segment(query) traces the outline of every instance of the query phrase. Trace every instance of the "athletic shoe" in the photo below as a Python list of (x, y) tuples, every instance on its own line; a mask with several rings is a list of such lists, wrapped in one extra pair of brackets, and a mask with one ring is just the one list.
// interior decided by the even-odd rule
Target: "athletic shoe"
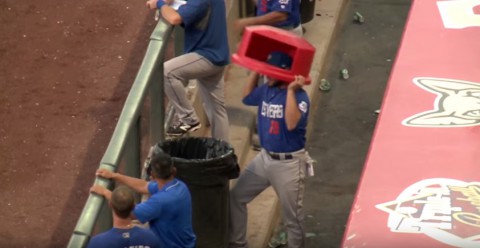
[(192, 132), (198, 130), (201, 126), (200, 122), (190, 125), (182, 122), (180, 122), (177, 124), (172, 126), (171, 125), (167, 131), (167, 135), (176, 136), (180, 136), (185, 134), (188, 132)]

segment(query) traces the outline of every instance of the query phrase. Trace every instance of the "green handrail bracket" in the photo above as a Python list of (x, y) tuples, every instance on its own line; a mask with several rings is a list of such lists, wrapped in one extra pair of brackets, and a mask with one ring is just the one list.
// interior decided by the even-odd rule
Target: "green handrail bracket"
[[(163, 83), (163, 64), (169, 39), (172, 33), (173, 26), (160, 19), (150, 37), (150, 41), (145, 55), (141, 65), (125, 103), (113, 134), (108, 146), (100, 162), (99, 168), (104, 168), (113, 171), (117, 171), (120, 163), (126, 154), (125, 153), (131, 152), (135, 153), (127, 156), (135, 159), (140, 157), (140, 148), (140, 140), (136, 140), (137, 144), (133, 144), (138, 137), (139, 125), (139, 121), (141, 110), (146, 99), (147, 92), (150, 91), (150, 141), (151, 145), (159, 141), (164, 140), (164, 131), (165, 113)], [(85, 204), (68, 244), (68, 248), (85, 248), (96, 225), (104, 218), (110, 218), (112, 217), (101, 216), (101, 210), (105, 203), (104, 197), (93, 194), (90, 194)], [(113, 181), (100, 178), (96, 178), (95, 183), (110, 188), (113, 186)], [(138, 163), (127, 164), (126, 166), (139, 166)], [(130, 171), (138, 171), (138, 168), (134, 168)], [(133, 149), (124, 149), (133, 147)]]

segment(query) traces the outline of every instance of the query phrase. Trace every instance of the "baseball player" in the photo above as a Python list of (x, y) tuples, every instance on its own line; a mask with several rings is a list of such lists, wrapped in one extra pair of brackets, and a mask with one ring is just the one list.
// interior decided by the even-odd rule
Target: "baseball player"
[[(247, 217), (247, 210), (246, 205), (271, 184), (279, 198), (284, 220), (287, 230), (289, 247), (304, 247), (304, 238), (305, 234), (303, 226), (304, 215), (302, 207), (306, 172), (311, 171), (311, 160), (304, 148), (307, 121), (309, 112), (309, 99), (307, 94), (302, 88), (305, 81), (304, 76), (296, 76), (294, 81), (289, 84), (267, 77), (268, 82), (257, 87), (258, 74), (252, 71), (249, 82), (245, 85), (243, 103), (247, 105), (258, 106), (258, 132), (262, 149), (241, 174), (236, 184), (231, 191), (230, 248), (247, 247), (246, 237)], [(291, 67), (291, 60), (288, 55), (278, 52), (272, 52), (266, 63), (285, 69)]]
[(104, 196), (108, 200), (109, 205), (112, 209), (113, 221), (113, 228), (95, 236), (90, 240), (87, 248), (121, 247), (142, 247), (159, 248), (161, 247), (159, 238), (149, 229), (145, 229), (132, 224), (131, 216), (131, 212), (135, 207), (135, 197), (128, 187), (124, 186), (119, 186), (112, 192), (109, 190), (98, 185), (94, 185), (91, 190), (92, 191)]
[(255, 17), (250, 17), (238, 19), (234, 24), (235, 29), (239, 32), (243, 31), (244, 27), (255, 25), (269, 25), (277, 27), (283, 29), (290, 30), (301, 37), (303, 33), (301, 25), (300, 8), (300, 0), (257, 0), (257, 12)]
[[(150, 175), (151, 181), (148, 182), (142, 179), (131, 177), (104, 169), (97, 170), (96, 175), (100, 177), (106, 178), (129, 187), (138, 193), (151, 195), (148, 199), (136, 205), (132, 212), (132, 217), (137, 219), (142, 223), (149, 223), (149, 228), (158, 236), (160, 243), (160, 247), (191, 248), (195, 248), (196, 236), (193, 231), (192, 222), (192, 209), (190, 192), (185, 183), (176, 178), (176, 169), (173, 165), (171, 156), (159, 150), (154, 150), (146, 172)], [(103, 195), (108, 194), (108, 190), (96, 184), (91, 190), (92, 192)]]
[(225, 101), (224, 89), (225, 85), (223, 75), (225, 66), (229, 64), (230, 56), (227, 36), (226, 9), (224, 0), (189, 0), (176, 10), (167, 4), (173, 1), (155, 0), (148, 0), (146, 4), (149, 8), (159, 10), (163, 19), (172, 25), (179, 25), (184, 28), (185, 34), (184, 54), (171, 59), (164, 63), (164, 85), (165, 93), (174, 108), (179, 120), (167, 129), (166, 133), (170, 136), (180, 136), (197, 130), (202, 126), (193, 106), (188, 99), (185, 90), (184, 85), (190, 80), (196, 79), (204, 104), (204, 108), (210, 123), (213, 138), (229, 141), (229, 124)]

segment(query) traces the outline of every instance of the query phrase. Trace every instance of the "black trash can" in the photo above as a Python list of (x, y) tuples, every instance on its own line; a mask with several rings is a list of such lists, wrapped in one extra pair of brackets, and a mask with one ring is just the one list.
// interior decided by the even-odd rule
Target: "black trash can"
[(300, 7), (301, 23), (303, 24), (308, 22), (312, 20), (314, 16), (315, 8), (315, 2), (318, 0), (301, 0)]
[(189, 189), (192, 197), (193, 228), (197, 237), (196, 248), (223, 248), (228, 247), (229, 211), (229, 179), (233, 179), (238, 177), (240, 171), (237, 158), (231, 145), (226, 142), (212, 138), (200, 137), (202, 138), (190, 137), (160, 142), (158, 145), (162, 150), (170, 155), (177, 170), (177, 178), (185, 182)]

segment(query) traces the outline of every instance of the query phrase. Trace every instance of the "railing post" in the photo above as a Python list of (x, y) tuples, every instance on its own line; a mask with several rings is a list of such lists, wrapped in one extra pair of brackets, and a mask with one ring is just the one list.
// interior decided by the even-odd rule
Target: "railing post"
[(248, 17), (254, 15), (255, 15), (256, 1), (250, 0), (246, 0), (242, 1), (238, 1), (239, 5), (239, 17), (242, 18)]
[(124, 156), (125, 167), (124, 174), (131, 177), (139, 178), (141, 169), (140, 160), (141, 149), (140, 130), (140, 118), (137, 118), (133, 127), (130, 132), (126, 141), (126, 146), (124, 150)]
[(175, 26), (174, 29), (174, 48), (175, 56), (179, 56), (183, 54), (184, 52), (184, 29), (179, 26)]
[[(166, 116), (165, 113), (166, 105), (165, 107), (164, 86), (164, 70), (163, 63), (159, 63), (155, 71), (151, 72), (153, 73), (152, 79), (158, 79), (158, 83), (157, 81), (150, 82), (149, 86), (150, 94), (150, 145), (153, 145), (160, 141), (164, 140)], [(162, 41), (162, 49), (160, 50), (161, 54), (160, 57), (164, 58), (165, 51), (168, 46), (168, 43), (171, 36), (172, 29), (179, 29), (169, 25), (166, 30), (157, 30), (152, 33), (151, 40)], [(175, 49), (178, 47), (175, 43)], [(164, 22), (163, 19), (159, 21)], [(183, 43), (182, 44), (182, 50), (183, 48)]]
[[(125, 175), (136, 178), (140, 178), (142, 169), (141, 164), (141, 138), (140, 131), (141, 125), (140, 116), (136, 122), (136, 123), (130, 132), (126, 141), (127, 144), (124, 150), (124, 157), (125, 169), (124, 171)], [(135, 194), (136, 201), (140, 200), (140, 194)]]
[[(165, 131), (164, 127), (165, 119), (165, 103), (163, 85), (163, 78), (157, 82), (152, 82), (150, 85), (150, 141), (150, 145), (153, 145), (162, 140), (164, 140), (164, 135)], [(163, 63), (158, 69), (157, 73), (163, 77)], [(158, 77), (152, 77), (155, 78), (160, 78)]]

